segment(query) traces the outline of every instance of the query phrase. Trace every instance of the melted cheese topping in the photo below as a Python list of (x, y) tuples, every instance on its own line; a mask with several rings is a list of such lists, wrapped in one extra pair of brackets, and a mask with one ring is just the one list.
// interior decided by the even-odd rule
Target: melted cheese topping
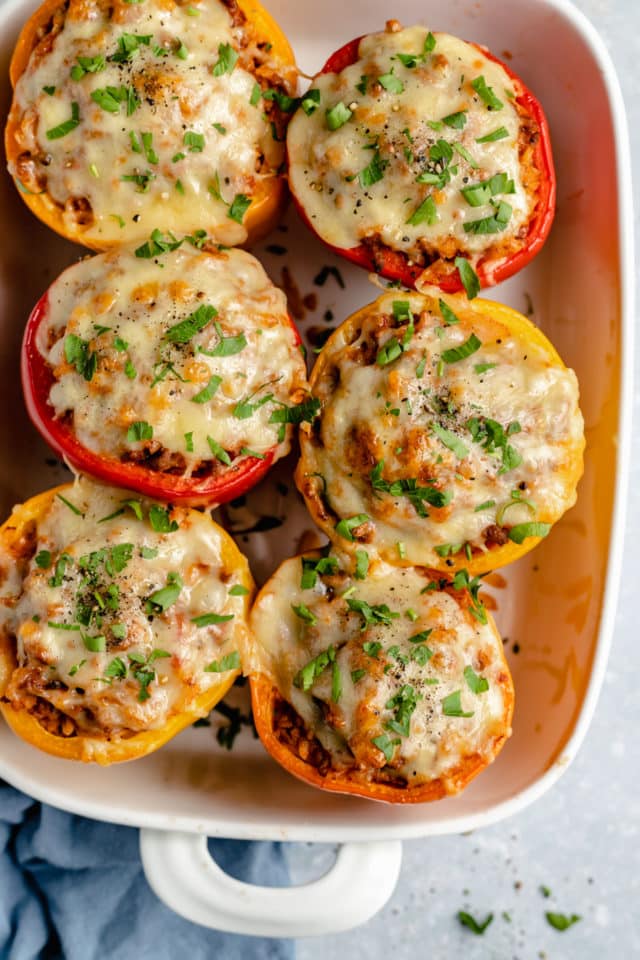
[[(62, 493), (78, 514), (57, 496), (37, 523), (37, 545), (24, 577), (12, 557), (0, 556), (0, 566), (8, 575), (0, 588), (0, 630), (15, 638), (18, 665), (5, 696), (19, 706), (36, 695), (72, 718), (79, 733), (97, 733), (118, 736), (163, 727), (172, 715), (183, 710), (220, 679), (221, 668), (239, 667), (239, 651), (246, 635), (246, 596), (231, 595), (232, 586), (247, 580), (247, 566), (229, 570), (227, 535), (205, 514), (182, 508), (168, 510), (145, 500), (127, 500), (127, 493), (81, 479)], [(223, 619), (218, 623), (199, 627), (192, 619), (212, 612)], [(173, 532), (156, 532), (151, 521), (157, 526), (175, 524)]]
[[(584, 445), (583, 420), (578, 404), (578, 385), (574, 371), (564, 368), (551, 350), (523, 335), (514, 336), (504, 324), (467, 305), (462, 298), (441, 300), (445, 313), (436, 307), (437, 301), (403, 293), (401, 302), (394, 293), (383, 296), (354, 322), (348, 320), (330, 340), (311, 377), (312, 390), (322, 403), (319, 429), (301, 434), (302, 458), (296, 479), (308, 499), (323, 502), (335, 518), (324, 527), (332, 538), (346, 535), (342, 526), (335, 530), (336, 520), (359, 517), (353, 539), (366, 542), (391, 563), (442, 564), (442, 558), (487, 551), (491, 546), (539, 529), (521, 525), (555, 522), (575, 501)], [(394, 321), (394, 312), (405, 319)]]
[[(35, 52), (16, 86), (14, 108), (20, 115), (20, 141), (31, 156), (51, 198), (63, 207), (72, 227), (76, 225), (75, 200), (86, 198), (95, 218), (83, 233), (87, 240), (100, 246), (146, 237), (157, 226), (182, 233), (205, 226), (220, 242), (233, 245), (247, 240), (246, 227), (230, 217), (235, 196), (252, 197), (260, 181), (274, 176), (283, 159), (283, 145), (275, 141), (261, 96), (255, 96), (256, 77), (237, 62), (237, 49), (248, 39), (233, 26), (225, 5), (217, 0), (187, 4), (148, 2), (117, 6), (117, 18), (106, 5), (88, 3), (84, 20), (67, 13), (62, 30), (45, 53)], [(52, 132), (74, 118), (78, 120), (67, 133), (52, 136)], [(247, 49), (246, 58), (265, 59), (259, 50)], [(11, 174), (20, 179), (20, 166), (11, 166)]]
[[(131, 250), (109, 252), (76, 264), (63, 273), (49, 290), (47, 317), (38, 330), (37, 347), (56, 377), (49, 399), (58, 418), (72, 412), (74, 432), (84, 446), (102, 455), (127, 459), (164, 450), (171, 454), (155, 468), (178, 470), (188, 476), (205, 461), (217, 472), (229, 461), (275, 449), (275, 460), (289, 452), (291, 428), (271, 420), (284, 406), (295, 405), (306, 388), (306, 369), (288, 315), (285, 295), (273, 285), (257, 260), (242, 250), (200, 251), (187, 243), (152, 260), (137, 258)], [(95, 355), (95, 369), (76, 356), (78, 337), (85, 345), (83, 357)], [(142, 422), (148, 425), (141, 430), (132, 425)]]
[[(334, 571), (319, 574), (313, 587), (302, 588), (303, 557), (286, 561), (262, 590), (251, 613), (250, 625), (254, 638), (250, 670), (267, 674), (331, 756), (333, 768), (357, 767), (371, 777), (388, 764), (412, 786), (439, 778), (454, 782), (466, 758), (478, 754), (487, 762), (494, 757), (496, 739), (509, 734), (512, 687), (500, 640), (491, 621), (483, 623), (473, 617), (458, 595), (431, 581), (433, 589), (423, 591), (431, 579), (427, 572), (414, 568), (396, 569), (377, 562), (362, 581), (341, 571), (336, 557)], [(329, 650), (330, 659), (315, 671), (308, 664)], [(480, 618), (489, 620), (480, 605)], [(359, 611), (363, 604), (368, 614)]]
[[(502, 244), (525, 233), (535, 203), (526, 186), (517, 146), (522, 121), (514, 100), (514, 83), (503, 68), (472, 45), (447, 34), (436, 33), (433, 53), (425, 52), (428, 30), (417, 27), (370, 35), (360, 41), (358, 61), (337, 74), (321, 74), (312, 82), (321, 99), (309, 115), (301, 108), (293, 118), (287, 135), (291, 188), (321, 239), (341, 249), (355, 248), (366, 238), (379, 238), (387, 246), (421, 262), (439, 255), (451, 258), (459, 251), (479, 255), (498, 241)], [(505, 175), (493, 192), (471, 193), (472, 204), (460, 191), (497, 175)], [(487, 99), (489, 86), (499, 106), (491, 106), (471, 84), (476, 81)], [(350, 117), (336, 129), (330, 128), (345, 117)]]

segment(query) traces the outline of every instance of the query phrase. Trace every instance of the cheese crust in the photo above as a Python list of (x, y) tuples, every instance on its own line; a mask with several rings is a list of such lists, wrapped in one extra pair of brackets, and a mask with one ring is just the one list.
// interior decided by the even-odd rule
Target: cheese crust
[[(259, 6), (249, 1), (196, 0), (193, 4), (147, 0), (132, 5), (121, 0), (110, 6), (95, 0), (72, 0), (57, 5), (49, 3), (50, 15), (34, 38), (34, 46), (16, 83), (7, 132), (9, 170), (29, 203), (41, 195), (52, 208), (51, 226), (97, 250), (143, 238), (158, 226), (181, 233), (204, 227), (221, 243), (232, 245), (246, 242), (253, 211), (269, 193), (281, 195), (278, 174), (284, 158), (283, 143), (286, 115), (273, 97), (293, 93), (296, 74), (287, 41), (279, 34), (273, 49), (242, 10)], [(37, 202), (30, 204), (39, 216), (43, 212)]]
[[(204, 714), (213, 706), (206, 698), (222, 681), (232, 682), (240, 667), (240, 652), (246, 642), (248, 601), (252, 583), (245, 558), (239, 553), (226, 533), (205, 514), (186, 508), (171, 508), (80, 478), (49, 497), (44, 508), (29, 516), (29, 504), (17, 509), (0, 536), (0, 660), (0, 695), (6, 715), (23, 712), (36, 719), (45, 735), (66, 739), (88, 737), (115, 742), (162, 730), (180, 714)], [(11, 533), (27, 516), (17, 543)]]
[[(463, 588), (469, 578), (459, 577), (458, 589), (428, 571), (415, 568), (398, 569), (376, 561), (355, 576), (348, 561), (326, 551), (287, 560), (259, 593), (250, 617), (253, 645), (248, 668), (257, 676), (254, 706), (259, 731), (269, 750), (294, 773), (305, 775), (316, 785), (386, 799), (427, 800), (458, 792), (478, 771), (491, 762), (510, 733), (514, 691), (500, 638), (472, 583), (473, 593)], [(263, 697), (271, 698), (271, 729), (266, 729)]]
[(467, 565), (475, 574), (500, 566), (535, 544), (576, 500), (576, 487), (583, 470), (584, 428), (575, 373), (565, 367), (549, 341), (527, 318), (500, 304), (454, 296), (388, 293), (350, 318), (332, 335), (321, 353), (310, 378), (312, 392), (321, 402), (321, 412), (313, 425), (303, 425), (296, 481), (314, 518), (331, 539), (350, 551), (364, 544), (390, 563), (453, 569)]
[(48, 397), (52, 415), (68, 424), (82, 446), (106, 458), (138, 463), (152, 471), (199, 479), (221, 475), (252, 457), (272, 452), (275, 461), (289, 452), (292, 428), (280, 414), (301, 401), (308, 389), (305, 366), (283, 293), (271, 283), (258, 260), (242, 250), (198, 249), (186, 240), (179, 248), (150, 258), (137, 257), (133, 249), (112, 251), (82, 261), (67, 269), (49, 289), (45, 316), (36, 333), (35, 346), (54, 379)]
[(390, 249), (404, 254), (412, 264), (424, 265), (465, 255), (475, 264), (482, 257), (499, 260), (524, 247), (536, 206), (541, 172), (535, 165), (534, 147), (541, 131), (516, 101), (520, 86), (502, 66), (476, 46), (441, 32), (432, 34), (420, 25), (400, 30), (394, 20), (387, 31), (366, 36), (359, 42), (359, 60), (339, 73), (319, 74), (311, 84), (318, 102), (308, 101), (293, 117), (287, 135), (290, 188), (317, 234), (333, 247), (349, 251), (364, 243), (375, 261), (380, 250)]

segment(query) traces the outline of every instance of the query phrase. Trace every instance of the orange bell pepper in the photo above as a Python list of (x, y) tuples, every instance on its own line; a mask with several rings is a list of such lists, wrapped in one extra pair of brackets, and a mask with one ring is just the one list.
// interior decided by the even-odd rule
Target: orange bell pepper
[[(78, 734), (66, 737), (54, 734), (45, 729), (36, 717), (24, 709), (17, 709), (4, 697), (12, 674), (17, 665), (15, 640), (0, 630), (0, 711), (11, 729), (28, 744), (60, 758), (106, 765), (138, 758), (153, 752), (197, 719), (207, 715), (226, 694), (240, 673), (239, 669), (225, 672), (209, 689), (194, 697), (185, 686), (183, 701), (163, 727), (137, 733), (127, 738), (114, 739)], [(16, 564), (24, 563), (26, 546), (40, 519), (59, 493), (65, 494), (73, 487), (69, 484), (46, 491), (15, 507), (10, 517), (0, 528), (0, 553)], [(247, 562), (228, 535), (224, 534), (222, 542), (222, 558), (227, 572), (240, 573), (240, 582), (248, 591), (244, 599), (244, 614), (247, 615), (254, 586)]]

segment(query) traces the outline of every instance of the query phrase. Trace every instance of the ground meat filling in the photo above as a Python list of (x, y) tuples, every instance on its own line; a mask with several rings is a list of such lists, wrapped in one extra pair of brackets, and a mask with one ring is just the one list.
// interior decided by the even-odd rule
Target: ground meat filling
[[(541, 183), (541, 172), (536, 163), (536, 151), (540, 138), (540, 129), (535, 120), (525, 112), (519, 104), (515, 104), (521, 120), (518, 138), (518, 149), (523, 185), (532, 198), (538, 194)], [(425, 239), (419, 240), (417, 249), (410, 258), (402, 251), (393, 251), (395, 256), (399, 256), (407, 262), (425, 269), (441, 261), (448, 265), (452, 265), (458, 256), (467, 256), (468, 251), (452, 236), (436, 248)], [(511, 255), (521, 249), (528, 237), (537, 214), (538, 197), (532, 207), (528, 222), (521, 226), (516, 237), (500, 239), (482, 254), (482, 260), (500, 259)], [(373, 234), (362, 239), (362, 245), (372, 262), (375, 272), (381, 272), (388, 266), (387, 259), (390, 249), (381, 238), (379, 234)]]
[[(278, 693), (274, 696), (273, 719), (273, 729), (278, 741), (297, 757), (314, 768), (321, 777), (325, 777), (334, 770), (331, 755), (310, 731), (304, 721), (291, 705)], [(408, 781), (388, 767), (373, 770), (369, 768), (361, 769), (354, 758), (352, 767), (348, 769), (349, 776), (354, 779), (382, 783), (401, 789), (408, 789)], [(323, 713), (328, 709), (326, 704), (322, 703)], [(345, 771), (342, 767), (339, 772), (344, 775)], [(325, 714), (325, 719), (331, 719)]]

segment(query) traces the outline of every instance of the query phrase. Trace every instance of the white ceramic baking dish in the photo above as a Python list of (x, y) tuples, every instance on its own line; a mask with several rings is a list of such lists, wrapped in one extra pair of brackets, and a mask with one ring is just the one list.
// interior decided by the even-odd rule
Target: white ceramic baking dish
[[(26, 747), (0, 725), (0, 776), (37, 799), (89, 817), (140, 827), (143, 859), (149, 883), (170, 906), (196, 922), (235, 932), (279, 936), (326, 933), (362, 923), (390, 897), (400, 868), (400, 839), (471, 830), (517, 812), (551, 786), (575, 756), (591, 719), (608, 656), (619, 579), (629, 454), (632, 360), (632, 208), (627, 134), (622, 100), (611, 59), (594, 29), (567, 0), (451, 0), (396, 0), (391, 7), (382, 0), (323, 0), (321, 6), (298, 0), (270, 0), (269, 7), (289, 35), (303, 70), (313, 73), (331, 51), (352, 37), (381, 27), (391, 14), (405, 23), (421, 22), (485, 44), (508, 60), (542, 101), (549, 116), (558, 173), (558, 214), (547, 247), (528, 269), (490, 294), (532, 314), (579, 376), (587, 431), (586, 469), (577, 505), (535, 552), (492, 580), (498, 623), (505, 638), (517, 692), (514, 734), (496, 763), (458, 797), (407, 809), (320, 793), (294, 780), (275, 764), (249, 734), (242, 734), (231, 753), (219, 749), (211, 728), (188, 730), (149, 758), (107, 770), (69, 764)], [(0, 256), (0, 394), (5, 412), (0, 428), (3, 468), (0, 491), (3, 514), (17, 501), (58, 481), (60, 473), (28, 423), (18, 388), (18, 352), (24, 319), (44, 288), (79, 252), (41, 227), (22, 206), (7, 175), (0, 178), (2, 236)], [(334, 867), (316, 883), (292, 890), (249, 887), (221, 873), (207, 853), (206, 836), (344, 843)], [(307, 325), (320, 324), (327, 308), (340, 320), (377, 294), (364, 273), (333, 260), (289, 212), (285, 226), (268, 241), (288, 248), (288, 256), (258, 251), (277, 281), (286, 262), (302, 294), (316, 291), (319, 306), (307, 315)], [(286, 518), (284, 524), (269, 532), (239, 538), (261, 580), (286, 556), (311, 526), (292, 491), (290, 460), (278, 472), (279, 490), (272, 476), (260, 488), (260, 511)], [(2, 99), (8, 105), (7, 63), (18, 29), (35, 4), (34, 0), (11, 0), (0, 8)], [(347, 284), (343, 291), (331, 275), (321, 287), (312, 282), (322, 265), (336, 263)]]

